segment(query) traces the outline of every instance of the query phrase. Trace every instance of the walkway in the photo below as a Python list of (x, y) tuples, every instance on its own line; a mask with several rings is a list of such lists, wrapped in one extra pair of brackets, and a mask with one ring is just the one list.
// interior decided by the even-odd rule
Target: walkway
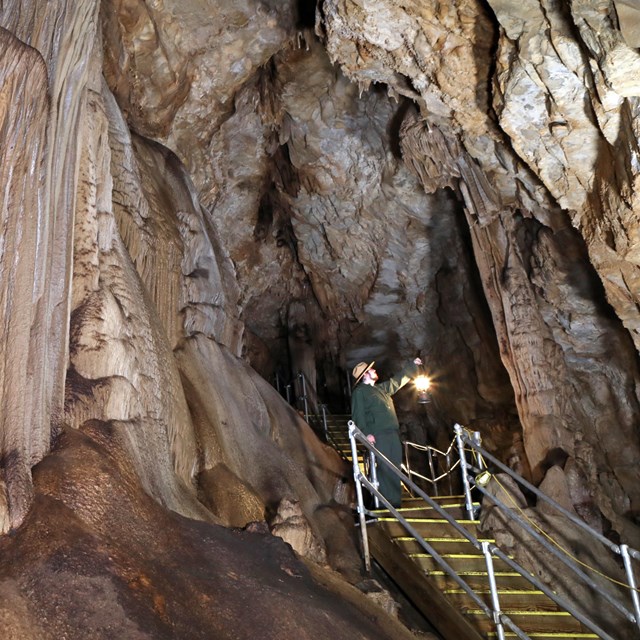
[[(435, 553), (452, 568), (488, 607), (506, 614), (526, 635), (519, 637), (546, 640), (599, 638), (567, 612), (560, 610), (556, 603), (499, 559), (493, 558), (493, 569), (499, 605), (492, 601), (486, 557), (445, 519), (422, 499), (413, 497), (405, 491), (400, 514)], [(370, 553), (414, 605), (446, 640), (486, 640), (498, 637), (494, 622), (486, 613), (442, 567), (389, 511), (382, 509), (371, 512), (372, 520), (367, 527)], [(443, 496), (434, 500), (480, 541), (495, 542), (481, 535), (478, 521), (466, 519), (463, 496)], [(327, 422), (327, 439), (346, 460), (352, 460), (347, 428), (348, 416), (329, 416)], [(516, 638), (517, 634), (506, 629), (503, 638)]]

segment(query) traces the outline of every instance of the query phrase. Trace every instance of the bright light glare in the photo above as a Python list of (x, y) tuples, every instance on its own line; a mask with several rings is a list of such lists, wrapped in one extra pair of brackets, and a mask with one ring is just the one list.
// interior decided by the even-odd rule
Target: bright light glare
[(429, 388), (431, 383), (428, 377), (423, 375), (421, 375), (415, 378), (414, 382), (416, 389), (420, 392), (426, 392)]

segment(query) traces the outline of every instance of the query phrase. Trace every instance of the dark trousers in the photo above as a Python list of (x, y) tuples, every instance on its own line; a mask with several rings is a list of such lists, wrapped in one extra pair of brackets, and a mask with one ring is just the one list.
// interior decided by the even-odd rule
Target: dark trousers
[[(377, 476), (379, 484), (379, 490), (390, 503), (395, 507), (401, 507), (401, 480), (390, 469), (389, 471), (383, 462), (377, 463)], [(375, 445), (396, 467), (400, 468), (402, 461), (402, 446), (397, 429), (382, 432), (376, 435), (376, 441)]]

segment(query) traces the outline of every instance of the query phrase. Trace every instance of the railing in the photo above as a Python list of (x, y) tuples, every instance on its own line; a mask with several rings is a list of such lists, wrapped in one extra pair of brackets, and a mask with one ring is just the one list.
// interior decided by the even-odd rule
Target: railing
[[(442, 451), (431, 445), (422, 445), (409, 441), (403, 442), (404, 452), (404, 465), (407, 475), (412, 478), (418, 478), (430, 484), (433, 490), (433, 495), (439, 496), (439, 483), (446, 478), (448, 480), (449, 494), (453, 493), (452, 472), (459, 466), (460, 462), (459, 457), (452, 465), (452, 453), (457, 443), (454, 437), (446, 451)], [(410, 457), (410, 449), (426, 453), (430, 477), (421, 474), (412, 468)]]
[(344, 455), (338, 442), (334, 438), (328, 424), (328, 418), (329, 412), (326, 404), (322, 403), (319, 406), (320, 414), (313, 416), (312, 420), (307, 420), (315, 430), (316, 432), (321, 431), (326, 442), (330, 444), (344, 457)]
[[(373, 515), (364, 507), (363, 487), (378, 499), (417, 542), (456, 583), (494, 624), (499, 640), (504, 640), (505, 626), (524, 640), (531, 640), (529, 636), (501, 611), (493, 567), (493, 557), (499, 558), (515, 571), (586, 627), (604, 640), (616, 640), (570, 602), (553, 591), (502, 551), (497, 545), (479, 540), (400, 470), (369, 442), (352, 420), (348, 423), (353, 461), (353, 468), (365, 566), (368, 573), (371, 567), (367, 530), (367, 516)], [(487, 567), (488, 585), (491, 595), (491, 606), (487, 605), (468, 584), (379, 491), (377, 485), (363, 473), (357, 461), (357, 442), (373, 455), (375, 462), (384, 466), (400, 479), (414, 494), (419, 496), (461, 535), (483, 554)], [(465, 505), (468, 511), (472, 509), (471, 486), (475, 481), (468, 471), (475, 471), (480, 474), (487, 473), (481, 465), (476, 468), (466, 462), (465, 446), (469, 447), (510, 475), (524, 481), (530, 490), (535, 488), (494, 458), (480, 446), (477, 437), (470, 438), (460, 426), (456, 424), (456, 438), (459, 450), (463, 484), (465, 488)], [(625, 608), (621, 603), (614, 599), (614, 607), (629, 621), (639, 626), (640, 620), (633, 571), (629, 571), (629, 587), (632, 591), (635, 614)], [(638, 552), (625, 547), (626, 551), (620, 551), (626, 565), (630, 557), (639, 558)], [(492, 497), (477, 484), (475, 486), (496, 503), (501, 502)], [(510, 516), (516, 517), (515, 513), (505, 505), (501, 505)], [(598, 591), (608, 602), (611, 597)], [(573, 521), (575, 517), (563, 510)], [(551, 499), (547, 498), (548, 503), (556, 504)], [(608, 547), (617, 547), (608, 541)]]
[(287, 382), (278, 374), (275, 374), (274, 385), (279, 394), (285, 398), (288, 404), (292, 405), (303, 411), (305, 419), (309, 423), (310, 410), (313, 404), (315, 404), (313, 400), (316, 396), (315, 390), (303, 372), (298, 372), (291, 381)]
[[(454, 427), (461, 457), (461, 464), (467, 509), (471, 508), (471, 486), (494, 504), (504, 511), (512, 522), (516, 522), (537, 542), (570, 570), (591, 589), (596, 592), (612, 607), (627, 620), (633, 623), (640, 629), (640, 601), (631, 559), (640, 560), (640, 552), (624, 544), (617, 545), (527, 481), (501, 462), (481, 446), (478, 436), (470, 437), (465, 429), (457, 423)], [(479, 467), (467, 462), (464, 447), (468, 447), (477, 454), (478, 460), (489, 461), (496, 468), (508, 475), (520, 485), (550, 506), (585, 533), (615, 554), (619, 555), (625, 570), (626, 584), (608, 577), (603, 576), (608, 580), (629, 590), (633, 612), (629, 609), (587, 574), (571, 556), (558, 546), (549, 542), (549, 538), (538, 531), (519, 513), (509, 507), (496, 496), (490, 493), (485, 487), (490, 477), (483, 463)], [(476, 474), (482, 474), (481, 480)]]

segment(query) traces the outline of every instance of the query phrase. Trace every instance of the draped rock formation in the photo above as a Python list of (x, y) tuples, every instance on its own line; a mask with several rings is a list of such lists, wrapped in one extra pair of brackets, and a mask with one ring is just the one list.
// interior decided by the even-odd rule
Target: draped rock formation
[[(190, 637), (249, 637), (261, 614), (233, 629), (246, 598), (261, 598), (274, 623), (270, 637), (401, 637), (402, 628), (362, 622), (373, 610), (317, 564), (330, 566), (355, 584), (360, 578), (345, 465), (269, 383), (276, 372), (287, 382), (301, 370), (307, 375), (309, 400), (343, 403), (346, 375), (355, 362), (375, 359), (384, 374), (420, 353), (434, 382), (431, 405), (419, 414), (409, 392), (398, 400), (399, 413), (412, 440), (446, 442), (456, 421), (480, 430), (487, 446), (536, 483), (563, 475), (574, 511), (607, 534), (639, 547), (640, 229), (637, 217), (640, 59), (634, 5), (623, 0), (557, 2), (337, 0), (318, 1), (225, 0), (0, 0), (0, 307), (3, 323), (0, 383), (0, 617), (12, 637), (186, 637), (191, 601), (198, 601)], [(319, 603), (309, 616), (297, 619), (286, 598)], [(92, 596), (47, 600), (44, 593), (78, 594), (88, 588)], [(311, 564), (306, 568), (269, 530), (283, 538)], [(172, 595), (173, 580), (185, 587), (184, 600)]]

